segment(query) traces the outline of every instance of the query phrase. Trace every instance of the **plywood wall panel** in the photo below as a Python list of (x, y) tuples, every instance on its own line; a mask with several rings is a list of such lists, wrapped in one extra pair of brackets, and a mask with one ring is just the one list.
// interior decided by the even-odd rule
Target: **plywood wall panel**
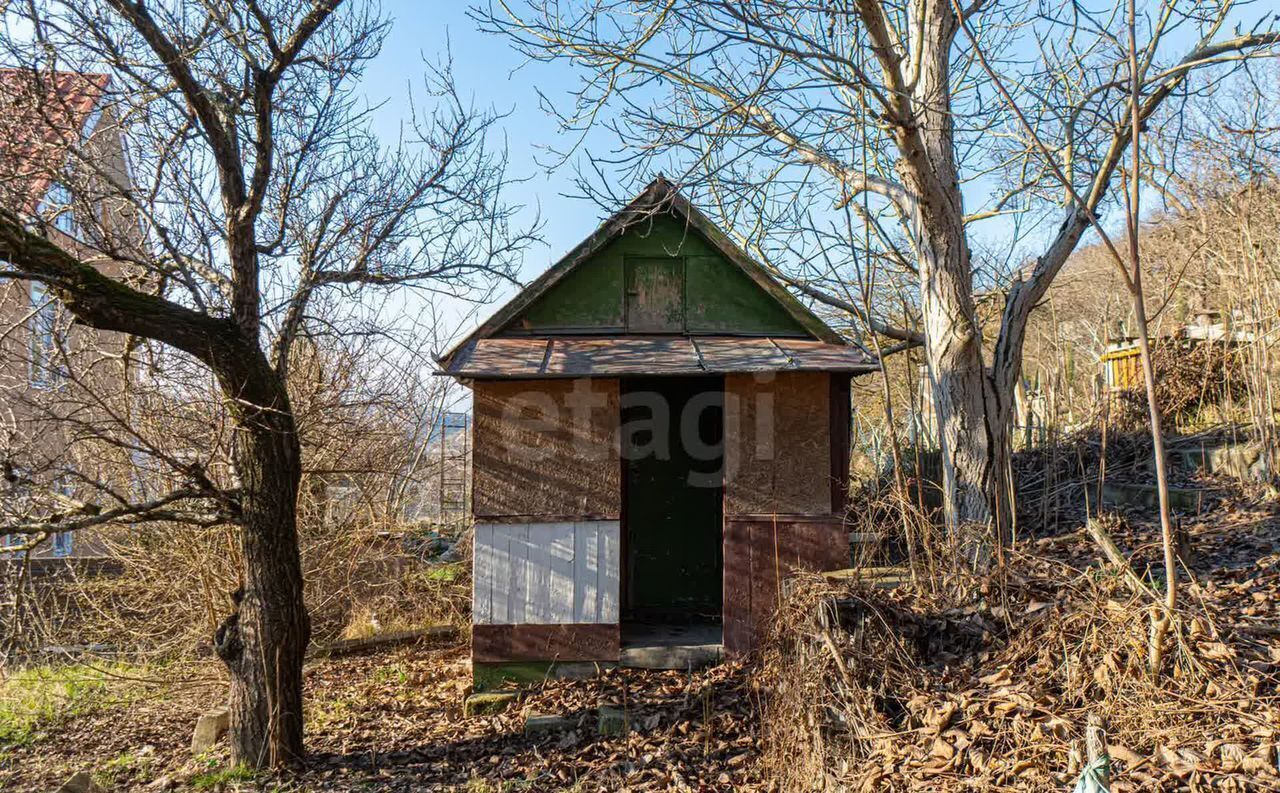
[(726, 375), (725, 384), (726, 513), (732, 515), (761, 514), (826, 514), (832, 512), (831, 399), (830, 375), (825, 373), (787, 372), (774, 375)]
[(617, 461), (618, 387), (617, 379), (577, 379), (522, 381), (478, 381), (474, 385), (473, 513), (479, 521), (487, 517), (518, 517), (557, 516), (567, 518), (617, 518), (620, 513), (620, 473)]
[(500, 523), (477, 523), (474, 534), (473, 624), (576, 624), (615, 623), (619, 620), (618, 595), (620, 572), (619, 521), (580, 521), (576, 522)]
[(621, 560), (621, 549), (620, 524), (614, 521), (609, 530), (600, 531), (597, 536), (597, 582), (595, 611), (582, 614), (580, 621), (588, 621), (586, 617), (593, 616), (597, 622), (618, 622), (620, 612)]
[(772, 518), (725, 518), (725, 575), (724, 640), (727, 651), (744, 654), (754, 648), (777, 608), (780, 582), (797, 569), (823, 571), (846, 567), (850, 561), (847, 533), (841, 519), (834, 516), (791, 516)]
[(615, 624), (569, 624), (475, 625), (472, 630), (472, 661), (484, 663), (522, 661), (555, 661), (564, 662), (587, 661), (612, 662), (618, 660), (620, 653), (620, 627)]
[(833, 514), (843, 514), (847, 511), (849, 491), (852, 419), (851, 380), (848, 375), (832, 373), (830, 377), (830, 424), (832, 508)]
[(593, 617), (601, 611), (598, 607), (599, 595), (599, 541), (602, 532), (582, 531), (575, 531), (574, 540), (573, 572), (574, 582), (572, 601), (573, 612), (577, 618), (589, 615)]
[(724, 597), (722, 618), (724, 643), (726, 648), (733, 650), (745, 650), (751, 646), (751, 564), (752, 558), (751, 539), (751, 523), (727, 519), (724, 525), (724, 573), (723, 577)]

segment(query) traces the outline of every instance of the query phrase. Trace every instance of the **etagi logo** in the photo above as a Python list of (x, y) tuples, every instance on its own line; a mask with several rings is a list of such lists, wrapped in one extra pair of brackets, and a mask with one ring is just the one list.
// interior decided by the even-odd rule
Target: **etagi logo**
[[(678, 388), (632, 388), (624, 381), (619, 394), (604, 382), (576, 378), (567, 390), (561, 385), (525, 390), (505, 397), (501, 411), (502, 443), (507, 456), (525, 463), (551, 464), (559, 453), (607, 465), (617, 461), (660, 460), (688, 466), (686, 481), (692, 487), (720, 487), (732, 480), (745, 460), (773, 460), (776, 452), (774, 396), (768, 388), (751, 389), (749, 394), (727, 393), (720, 387), (689, 391)], [(774, 380), (772, 373), (756, 376), (759, 385)]]

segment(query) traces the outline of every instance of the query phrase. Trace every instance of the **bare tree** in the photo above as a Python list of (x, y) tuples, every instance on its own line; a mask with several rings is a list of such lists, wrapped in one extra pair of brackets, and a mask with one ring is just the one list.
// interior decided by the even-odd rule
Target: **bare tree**
[[(943, 457), (944, 499), (949, 525), (995, 522), (998, 535), (1009, 529), (1008, 435), (1028, 318), (1087, 231), (1098, 226), (1130, 139), (1123, 5), (957, 3), (953, 0), (857, 0), (849, 2), (678, 0), (568, 4), (498, 2), (473, 12), (487, 29), (503, 34), (532, 59), (572, 61), (584, 77), (560, 119), (566, 128), (582, 131), (604, 124), (627, 144), (623, 153), (590, 159), (595, 173), (621, 170), (639, 179), (661, 166), (687, 186), (717, 192), (732, 208), (720, 218), (737, 229), (745, 244), (788, 268), (792, 283), (813, 299), (853, 316), (861, 327), (907, 345), (923, 341)], [(1162, 0), (1139, 18), (1139, 122), (1150, 123), (1170, 97), (1186, 97), (1194, 70), (1239, 62), (1250, 53), (1277, 44), (1280, 34), (1262, 27), (1231, 35), (1223, 31), (1246, 20), (1235, 2), (1197, 3)], [(870, 256), (887, 263), (881, 285), (914, 282), (916, 322), (907, 326), (861, 310), (833, 288), (830, 279), (858, 280), (813, 266), (816, 243), (796, 244), (797, 218), (810, 230), (849, 206), (872, 228), (872, 248), (846, 262), (852, 268)], [(990, 289), (1001, 302), (999, 330), (985, 332), (977, 296)], [(1012, 244), (986, 246), (979, 225), (1003, 217)], [(1030, 258), (1006, 280), (999, 260)], [(583, 187), (599, 196), (588, 174)]]
[(424, 86), (433, 106), (398, 147), (386, 148), (368, 132), (369, 110), (352, 91), (365, 63), (377, 54), (388, 25), (370, 7), (333, 0), (231, 4), (149, 3), (109, 0), (68, 3), (35, 1), (9, 5), (3, 46), (33, 81), (49, 81), (66, 72), (106, 74), (105, 93), (129, 141), (131, 181), (102, 168), (85, 146), (76, 145), (48, 177), (77, 192), (104, 190), (104, 204), (135, 215), (143, 241), (121, 239), (97, 212), (78, 212), (74, 246), (50, 234), (44, 218), (10, 206), (0, 211), (0, 278), (42, 282), (77, 324), (124, 335), (157, 348), (147, 376), (163, 384), (174, 350), (197, 362), (213, 377), (230, 419), (228, 476), (216, 476), (201, 458), (168, 460), (177, 480), (157, 498), (100, 509), (70, 507), (45, 516), (44, 524), (16, 527), (29, 534), (153, 516), (173, 520), (176, 505), (195, 503), (206, 519), (237, 525), (242, 569), (233, 612), (219, 624), (213, 643), (231, 673), (232, 750), (235, 761), (257, 766), (287, 762), (303, 753), (302, 662), (310, 633), (298, 553), (297, 504), (303, 461), (289, 385), (296, 340), (312, 332), (342, 335), (360, 331), (359, 319), (341, 306), (358, 307), (402, 285), (465, 296), (513, 272), (514, 257), (531, 236), (508, 226), (513, 208), (500, 202), (506, 162), (485, 145), (494, 117), (462, 102), (446, 65), (429, 68)]

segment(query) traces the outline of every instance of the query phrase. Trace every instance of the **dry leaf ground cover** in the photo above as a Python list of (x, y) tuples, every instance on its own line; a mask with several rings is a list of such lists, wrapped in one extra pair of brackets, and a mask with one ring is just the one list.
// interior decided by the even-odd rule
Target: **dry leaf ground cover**
[[(1210, 517), (1185, 518), (1194, 582), (1186, 579), (1178, 642), (1159, 678), (1146, 672), (1149, 597), (1135, 593), (1124, 578), (1104, 565), (1084, 529), (1019, 544), (998, 580), (935, 579), (890, 590), (813, 578), (796, 586), (758, 677), (770, 692), (763, 719), (765, 764), (786, 790), (924, 791), (945, 790), (1070, 791), (1080, 763), (1072, 757), (1090, 712), (1107, 720), (1114, 773), (1113, 792), (1140, 790), (1280, 790), (1276, 751), (1280, 726), (1280, 525), (1273, 497), (1222, 503)], [(1159, 528), (1148, 520), (1108, 516), (1107, 525), (1136, 568), (1159, 587)]]
[[(1163, 676), (1155, 681), (1143, 669), (1148, 621), (1144, 604), (1100, 558), (1083, 529), (1018, 543), (1000, 580), (938, 579), (889, 591), (806, 578), (793, 588), (768, 652), (748, 666), (727, 665), (697, 673), (612, 671), (588, 681), (551, 681), (527, 691), (518, 706), (495, 716), (464, 719), (460, 710), (468, 676), (465, 646), (410, 646), (313, 661), (307, 669), (309, 759), (285, 775), (257, 778), (226, 768), (222, 749), (194, 759), (187, 748), (195, 718), (225, 696), (225, 685), (214, 663), (144, 668), (94, 665), (25, 672), (6, 679), (0, 708), (0, 791), (52, 791), (73, 772), (88, 768), (106, 790), (463, 791), (731, 790), (1069, 790), (1075, 766), (1070, 753), (1091, 711), (1108, 719), (1117, 790), (1280, 790), (1275, 748), (1280, 732), (1280, 523), (1273, 498), (1222, 501), (1208, 516), (1183, 519), (1193, 553), (1178, 646)], [(1107, 526), (1140, 573), (1160, 581), (1158, 531), (1148, 519), (1112, 517)], [(606, 702), (626, 706), (634, 729), (626, 738), (600, 738), (595, 731), (595, 708)], [(524, 736), (522, 714), (530, 712), (576, 717), (578, 728), (538, 738)]]
[[(746, 686), (743, 667), (727, 665), (695, 673), (616, 670), (587, 681), (551, 681), (527, 692), (519, 704), (499, 715), (464, 719), (460, 710), (468, 676), (466, 647), (407, 647), (359, 656), (318, 660), (307, 669), (309, 757), (305, 765), (283, 776), (256, 778), (225, 768), (225, 757), (219, 750), (193, 760), (187, 745), (197, 715), (218, 701), (223, 684), (156, 685), (120, 677), (105, 681), (80, 667), (76, 673), (94, 693), (83, 693), (42, 715), (48, 717), (0, 754), (0, 790), (52, 791), (76, 770), (90, 769), (105, 790), (163, 790), (396, 791), (461, 790), (465, 791), (760, 790), (756, 751), (756, 705)], [(634, 728), (623, 739), (597, 736), (595, 710), (602, 701), (625, 704)], [(578, 729), (537, 738), (524, 736), (522, 714), (527, 711), (580, 718)], [(178, 673), (176, 668), (146, 671), (157, 678)]]

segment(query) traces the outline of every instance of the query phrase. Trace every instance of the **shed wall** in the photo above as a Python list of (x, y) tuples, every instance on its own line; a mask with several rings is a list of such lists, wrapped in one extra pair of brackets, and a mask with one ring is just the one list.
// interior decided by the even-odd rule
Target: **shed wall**
[(574, 379), (570, 380), (477, 381), (474, 385), (473, 515), (481, 522), (488, 518), (498, 518), (518, 523), (520, 518), (546, 520), (618, 519), (620, 515), (620, 470), (617, 462), (618, 386), (617, 379)]
[(609, 662), (618, 660), (620, 653), (620, 627), (616, 624), (595, 624), (591, 625), (474, 625), (472, 631), (472, 660), (476, 663), (503, 663), (529, 661), (577, 662), (582, 661)]
[[(724, 332), (802, 337), (811, 335), (787, 310), (694, 228), (669, 214), (660, 214), (634, 226), (583, 261), (506, 325), (501, 334), (579, 333), (614, 334), (628, 331), (628, 290), (636, 284), (627, 282), (626, 260), (631, 257), (679, 259), (679, 289), (662, 292), (671, 301), (664, 312), (670, 321), (659, 326), (664, 332), (713, 333)], [(661, 306), (651, 305), (649, 310), (659, 310)], [(643, 326), (630, 329), (645, 331)]]
[(618, 623), (620, 554), (619, 521), (580, 521), (576, 522), (477, 523), (474, 530), (473, 625), (569, 624)]
[(726, 375), (725, 384), (726, 515), (793, 514), (831, 514), (832, 508), (831, 422), (830, 417), (831, 386), (829, 373), (785, 372), (774, 375)]
[(723, 622), (725, 650), (739, 654), (751, 650), (778, 606), (780, 582), (796, 570), (823, 571), (847, 567), (849, 558), (848, 538), (841, 519), (834, 516), (778, 516), (747, 518), (726, 516), (724, 545), (725, 587)]

